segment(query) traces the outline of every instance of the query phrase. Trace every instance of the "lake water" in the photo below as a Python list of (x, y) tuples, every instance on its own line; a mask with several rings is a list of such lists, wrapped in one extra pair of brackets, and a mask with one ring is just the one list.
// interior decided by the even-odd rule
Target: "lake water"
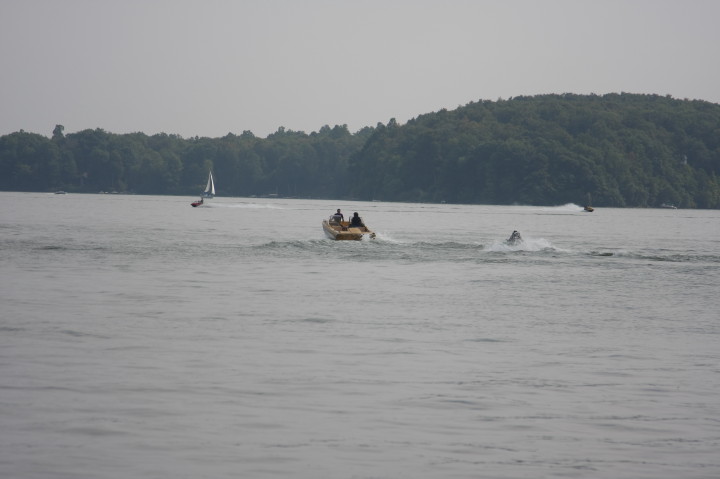
[[(588, 214), (575, 205), (551, 207), (445, 205), (274, 199), (216, 198), (199, 208), (190, 208), (191, 197), (0, 193), (0, 305), (0, 477), (29, 479), (222, 478), (720, 478), (720, 211), (600, 208)], [(347, 215), (357, 210), (379, 237), (358, 242), (337, 242), (324, 238), (320, 222), (339, 207)], [(515, 228), (522, 233), (525, 243), (511, 248), (503, 243)]]

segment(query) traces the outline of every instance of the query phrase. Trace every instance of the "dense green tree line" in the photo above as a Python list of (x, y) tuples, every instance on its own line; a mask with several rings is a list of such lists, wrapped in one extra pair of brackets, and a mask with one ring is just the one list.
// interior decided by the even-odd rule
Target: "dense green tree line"
[(63, 190), (75, 192), (117, 191), (144, 194), (198, 194), (204, 187), (208, 171), (213, 170), (220, 196), (248, 196), (275, 193), (285, 196), (321, 196), (330, 197), (343, 195), (350, 155), (358, 151), (372, 130), (366, 129), (352, 135), (345, 126), (325, 127), (311, 134), (289, 131), (283, 128), (263, 139), (246, 132), (238, 136), (229, 134), (221, 138), (198, 138), (184, 139), (176, 135), (161, 134), (150, 136), (140, 133), (117, 135), (98, 129), (64, 135), (62, 125), (57, 125), (51, 140), (41, 135), (20, 131), (0, 138), (0, 189), (14, 191), (46, 191)]
[(60, 189), (73, 192), (124, 191), (145, 194), (197, 194), (202, 190), (208, 170), (212, 169), (220, 196), (280, 195), (285, 196), (495, 204), (583, 204), (590, 198), (595, 206), (655, 206), (667, 202), (690, 208), (720, 208), (720, 105), (655, 95), (613, 94), (600, 96), (567, 94), (518, 97), (507, 100), (474, 102), (451, 111), (444, 110), (422, 115), (400, 126), (395, 120), (350, 133), (346, 126), (324, 127), (310, 134), (282, 129), (262, 139), (249, 132), (217, 138), (183, 138), (176, 135), (114, 134), (98, 129), (66, 134), (59, 124), (50, 138), (21, 131), (0, 137), (0, 189), (15, 191), (52, 191)]
[(498, 204), (544, 204), (585, 203), (590, 196), (596, 206), (655, 206), (667, 202), (687, 207), (720, 208), (720, 105), (699, 101), (680, 100), (654, 95), (611, 94), (602, 96), (548, 95), (472, 103), (452, 111), (442, 111), (421, 116), (401, 127), (392, 123), (378, 128), (351, 162), (351, 174), (358, 179), (356, 193), (360, 197), (393, 200)]

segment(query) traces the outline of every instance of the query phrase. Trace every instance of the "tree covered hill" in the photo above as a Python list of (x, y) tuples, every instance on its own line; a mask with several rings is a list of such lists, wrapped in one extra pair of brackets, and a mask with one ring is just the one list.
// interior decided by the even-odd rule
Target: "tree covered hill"
[(357, 194), (367, 190), (374, 199), (411, 200), (495, 204), (544, 204), (585, 203), (590, 194), (594, 204), (602, 206), (655, 206), (668, 201), (686, 207), (718, 208), (720, 204), (718, 176), (720, 169), (720, 105), (697, 101), (684, 101), (658, 96), (613, 94), (604, 96), (548, 95), (472, 103), (452, 111), (442, 111), (421, 116), (400, 127), (393, 123), (379, 127), (352, 161), (352, 176), (357, 179)]
[(143, 194), (198, 194), (202, 189), (209, 169), (213, 170), (220, 196), (247, 196), (274, 193), (281, 196), (343, 198), (368, 200), (551, 205), (592, 201), (595, 206), (642, 207), (670, 203), (689, 208), (720, 208), (720, 104), (626, 93), (602, 95), (545, 95), (470, 103), (456, 109), (424, 114), (401, 125), (394, 120), (350, 134), (346, 126), (325, 127), (309, 134), (281, 129), (263, 139), (249, 132), (217, 138), (182, 138), (176, 135), (112, 134), (98, 128), (65, 135), (59, 124), (50, 138), (22, 131), (0, 137), (0, 189), (15, 191), (130, 191)]

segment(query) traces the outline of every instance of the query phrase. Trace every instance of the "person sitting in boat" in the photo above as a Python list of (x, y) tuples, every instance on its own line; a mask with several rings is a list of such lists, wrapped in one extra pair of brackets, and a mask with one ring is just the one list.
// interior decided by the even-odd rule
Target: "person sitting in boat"
[(361, 218), (357, 212), (354, 212), (353, 216), (351, 219), (350, 223), (350, 227), (363, 227), (365, 226)]
[(336, 213), (332, 215), (331, 220), (335, 221), (335, 222), (339, 223), (344, 220), (344, 216), (341, 212), (341, 209), (337, 209), (337, 211)]
[(517, 230), (514, 230), (511, 235), (507, 242), (512, 245), (522, 241), (522, 238), (520, 234)]

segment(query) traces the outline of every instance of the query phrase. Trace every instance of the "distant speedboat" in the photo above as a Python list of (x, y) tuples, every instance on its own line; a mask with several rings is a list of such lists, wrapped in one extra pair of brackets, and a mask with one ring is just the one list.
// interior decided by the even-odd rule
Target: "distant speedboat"
[(670, 203), (664, 203), (660, 205), (661, 208), (670, 209), (676, 209), (678, 208), (674, 205)]
[(376, 234), (364, 225), (362, 226), (351, 226), (349, 221), (339, 220), (332, 216), (328, 220), (323, 220), (322, 225), (324, 231), (329, 238), (336, 240), (353, 240), (357, 241), (362, 240), (363, 236), (367, 236), (370, 238), (375, 238)]
[(66, 194), (66, 192), (61, 190), (57, 191), (54, 194), (60, 195), (61, 193), (62, 195)]
[(587, 205), (583, 208), (585, 212), (593, 212), (594, 210), (594, 208), (588, 205)]

